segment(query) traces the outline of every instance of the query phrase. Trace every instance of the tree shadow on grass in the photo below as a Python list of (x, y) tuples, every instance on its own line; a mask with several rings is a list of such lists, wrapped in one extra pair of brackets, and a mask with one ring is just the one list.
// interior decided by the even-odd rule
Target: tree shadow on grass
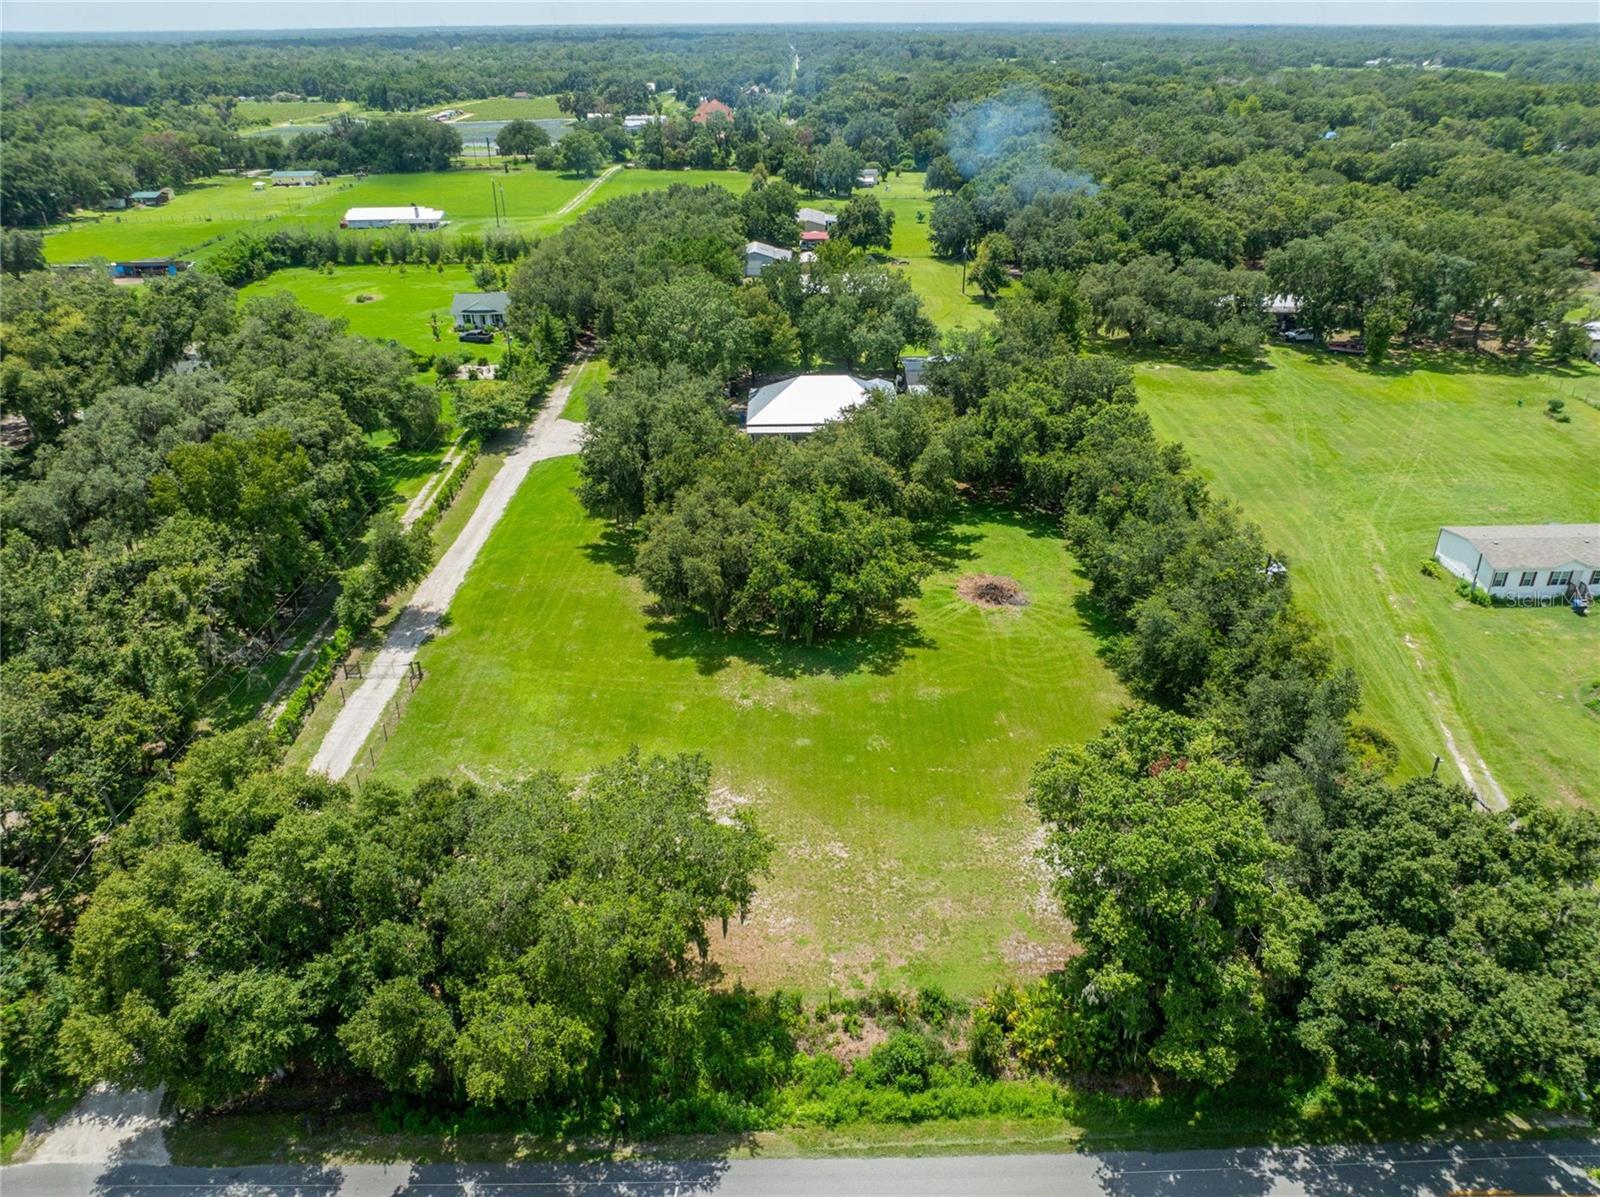
[(1103, 605), (1086, 591), (1073, 595), (1072, 604), (1080, 622), (1090, 633), (1094, 641), (1096, 655), (1115, 675), (1122, 676), (1118, 671), (1118, 659), (1123, 631)]

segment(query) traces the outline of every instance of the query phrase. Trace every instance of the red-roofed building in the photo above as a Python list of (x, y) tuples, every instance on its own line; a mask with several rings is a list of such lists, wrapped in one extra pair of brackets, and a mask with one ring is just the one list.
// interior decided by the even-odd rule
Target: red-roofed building
[(829, 240), (829, 234), (825, 231), (817, 230), (801, 232), (800, 238), (803, 244), (815, 245)]
[(719, 115), (729, 120), (733, 119), (733, 110), (721, 101), (714, 99), (706, 99), (695, 110), (692, 119), (694, 123), (704, 124), (713, 115)]

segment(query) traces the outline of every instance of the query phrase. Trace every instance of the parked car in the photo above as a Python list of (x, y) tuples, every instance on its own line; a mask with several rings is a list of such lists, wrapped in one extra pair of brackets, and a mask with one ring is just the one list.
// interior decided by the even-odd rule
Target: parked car
[(487, 329), (470, 329), (460, 333), (458, 339), (462, 342), (478, 344), (493, 344), (495, 337), (494, 333)]
[(1328, 341), (1325, 346), (1330, 352), (1355, 355), (1364, 353), (1364, 340), (1356, 337)]
[(1282, 339), (1287, 342), (1302, 343), (1315, 342), (1315, 335), (1311, 330), (1303, 329), (1290, 329), (1282, 332)]

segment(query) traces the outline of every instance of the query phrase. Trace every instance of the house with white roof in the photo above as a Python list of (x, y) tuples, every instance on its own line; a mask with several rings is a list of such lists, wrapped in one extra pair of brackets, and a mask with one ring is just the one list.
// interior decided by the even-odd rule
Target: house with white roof
[(787, 261), (794, 257), (793, 251), (758, 241), (750, 241), (745, 248), (745, 277), (749, 278), (758, 277), (766, 267), (777, 261)]
[(827, 422), (840, 418), (878, 393), (893, 394), (894, 384), (882, 380), (861, 378), (845, 374), (806, 374), (772, 383), (755, 390), (748, 401), (744, 429), (749, 435), (779, 435), (793, 437), (808, 435)]
[(396, 227), (408, 227), (414, 229), (437, 229), (448, 223), (442, 210), (414, 205), (400, 206), (370, 207), (351, 207), (340, 222), (340, 228), (357, 229), (366, 229)]
[(1434, 557), (1450, 573), (1497, 598), (1518, 599), (1561, 599), (1581, 586), (1591, 591), (1600, 585), (1600, 523), (1573, 524), (1446, 526), (1438, 534)]
[(1600, 320), (1586, 322), (1583, 327), (1587, 336), (1586, 357), (1591, 361), (1600, 363)]

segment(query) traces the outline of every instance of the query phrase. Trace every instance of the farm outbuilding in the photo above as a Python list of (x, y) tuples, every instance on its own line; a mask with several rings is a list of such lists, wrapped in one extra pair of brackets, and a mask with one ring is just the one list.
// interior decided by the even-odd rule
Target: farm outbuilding
[(123, 282), (175, 276), (180, 273), (189, 269), (192, 263), (186, 260), (171, 258), (144, 259), (116, 261), (111, 264), (111, 275), (114, 280)]
[(893, 384), (882, 380), (860, 378), (845, 374), (800, 375), (761, 387), (751, 395), (747, 407), (745, 430), (749, 435), (779, 435), (795, 437), (809, 434), (828, 421), (838, 419), (879, 392), (889, 394), (894, 392)]
[(322, 172), (314, 170), (273, 171), (269, 177), (271, 184), (276, 187), (281, 186), (314, 186), (321, 185), (324, 181), (324, 176)]
[(744, 273), (746, 277), (757, 277), (771, 264), (778, 261), (786, 261), (793, 258), (793, 251), (758, 241), (750, 241), (745, 248), (745, 266)]
[(1511, 599), (1562, 599), (1581, 586), (1591, 590), (1600, 585), (1600, 523), (1573, 524), (1450, 526), (1440, 528), (1433, 557), (1450, 573), (1495, 597)]
[(340, 228), (357, 229), (366, 229), (396, 227), (408, 227), (414, 229), (436, 229), (447, 223), (442, 210), (415, 205), (382, 207), (354, 207), (348, 210), (340, 224)]
[(827, 232), (832, 224), (836, 222), (837, 215), (811, 207), (801, 207), (797, 213), (797, 220), (802, 232)]

